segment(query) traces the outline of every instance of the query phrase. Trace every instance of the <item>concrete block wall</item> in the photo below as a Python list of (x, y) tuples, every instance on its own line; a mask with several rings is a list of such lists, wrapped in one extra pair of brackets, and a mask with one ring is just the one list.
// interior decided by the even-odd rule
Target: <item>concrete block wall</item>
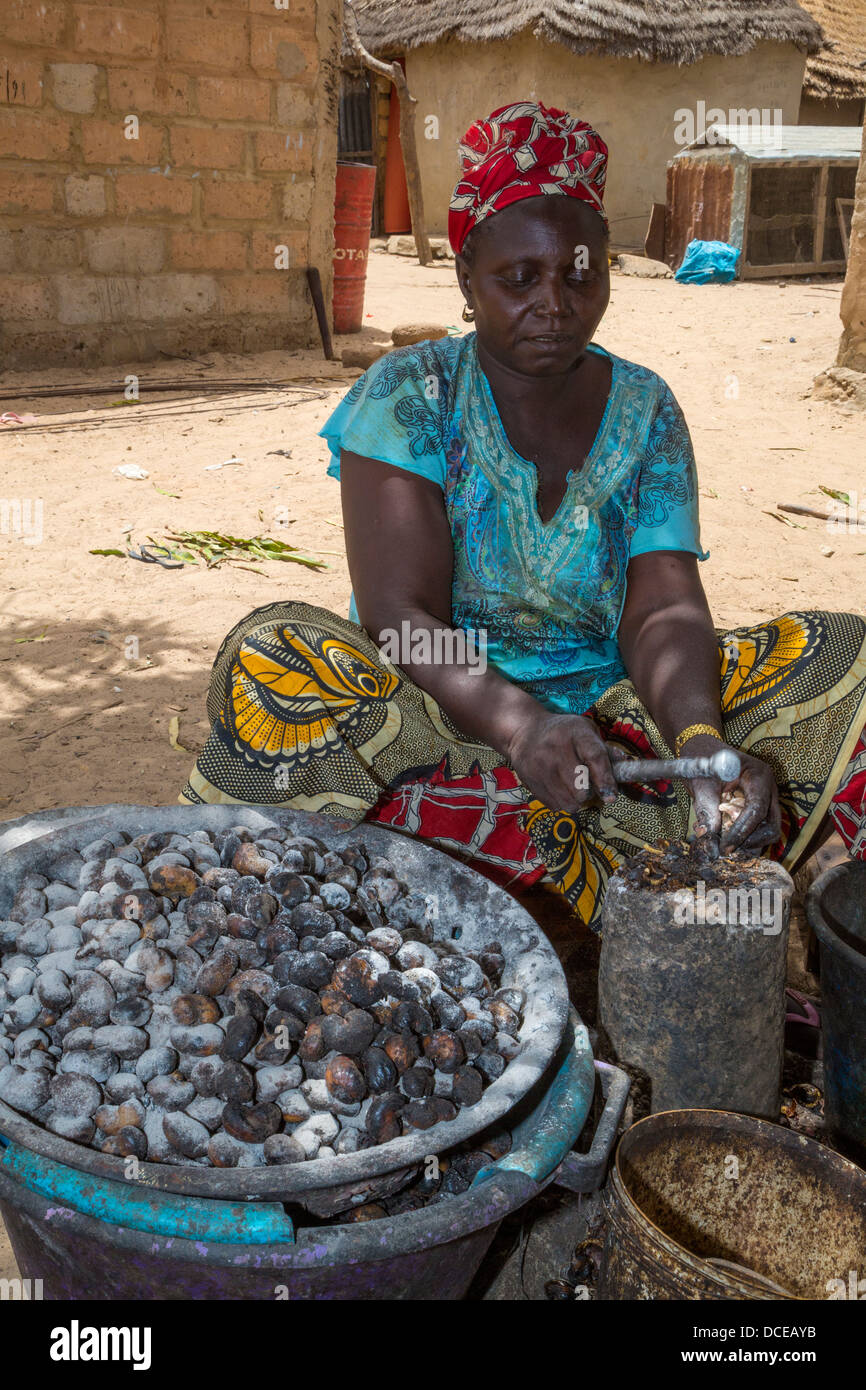
[(245, 351), (316, 345), (319, 336), (304, 273), (308, 264), (318, 266), (330, 302), (341, 0), (1, 0), (0, 5), (0, 368), (127, 361), (155, 356), (158, 352)]

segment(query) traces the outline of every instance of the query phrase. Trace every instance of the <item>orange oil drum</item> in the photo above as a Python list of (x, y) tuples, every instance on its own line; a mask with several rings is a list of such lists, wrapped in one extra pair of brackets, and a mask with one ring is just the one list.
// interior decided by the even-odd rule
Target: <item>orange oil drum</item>
[(355, 333), (362, 329), (364, 299), (376, 170), (374, 165), (337, 162), (334, 231), (334, 259), (333, 310), (334, 330), (336, 334)]

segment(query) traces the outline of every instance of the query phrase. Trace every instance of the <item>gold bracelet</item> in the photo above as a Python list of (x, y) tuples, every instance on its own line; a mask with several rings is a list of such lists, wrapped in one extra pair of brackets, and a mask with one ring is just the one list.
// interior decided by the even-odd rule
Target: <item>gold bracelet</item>
[(693, 737), (700, 734), (714, 736), (724, 743), (724, 736), (720, 730), (706, 723), (698, 723), (689, 726), (680, 732), (674, 743), (674, 755), (679, 758), (683, 746)]

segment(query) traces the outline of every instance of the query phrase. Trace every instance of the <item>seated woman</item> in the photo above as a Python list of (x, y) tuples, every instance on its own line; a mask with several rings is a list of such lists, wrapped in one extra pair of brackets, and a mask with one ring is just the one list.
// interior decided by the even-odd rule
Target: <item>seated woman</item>
[[(467, 131), (448, 223), (458, 279), (475, 332), (390, 351), (353, 385), (322, 431), (334, 455), (329, 472), (340, 480), (354, 602), (350, 621), (302, 603), (278, 602), (249, 614), (226, 638), (214, 667), (207, 704), (213, 728), (181, 800), (268, 803), (385, 824), (435, 843), (514, 887), (550, 877), (586, 923), (596, 928), (607, 877), (646, 842), (698, 832), (711, 855), (740, 846), (797, 864), (833, 820), (854, 853), (866, 858), (866, 624), (854, 615), (806, 612), (717, 636), (701, 584), (696, 471), (687, 427), (669, 387), (652, 371), (614, 356), (593, 340), (609, 301), (608, 228), (603, 208), (607, 147), (589, 125), (527, 101), (500, 109)], [(611, 764), (619, 756), (707, 755), (729, 745), (739, 751), (742, 774), (724, 789), (716, 779), (618, 787)], [(740, 814), (722, 831), (722, 794), (739, 793)]]

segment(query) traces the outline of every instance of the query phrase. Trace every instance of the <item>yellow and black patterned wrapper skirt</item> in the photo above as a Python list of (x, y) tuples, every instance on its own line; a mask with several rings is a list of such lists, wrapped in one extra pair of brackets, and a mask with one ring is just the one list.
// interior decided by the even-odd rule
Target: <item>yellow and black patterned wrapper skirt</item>
[[(361, 627), (320, 608), (284, 601), (257, 609), (230, 631), (216, 658), (207, 695), (211, 732), (179, 800), (188, 803), (241, 803), (286, 806), (355, 821), (371, 820), (427, 840), (513, 888), (551, 879), (586, 924), (597, 929), (606, 880), (626, 858), (657, 838), (683, 838), (693, 827), (692, 802), (684, 782), (623, 787), (615, 802), (572, 815), (551, 811), (531, 796), (497, 751), (463, 736), (437, 702), (388, 661)], [(854, 855), (866, 856), (866, 622), (855, 615), (804, 611), (720, 636), (721, 695), (726, 740), (770, 764), (779, 785), (783, 819), (782, 838), (771, 854), (793, 869), (829, 811)], [(613, 685), (588, 712), (605, 737), (631, 756), (671, 756), (672, 752), (628, 680)]]

